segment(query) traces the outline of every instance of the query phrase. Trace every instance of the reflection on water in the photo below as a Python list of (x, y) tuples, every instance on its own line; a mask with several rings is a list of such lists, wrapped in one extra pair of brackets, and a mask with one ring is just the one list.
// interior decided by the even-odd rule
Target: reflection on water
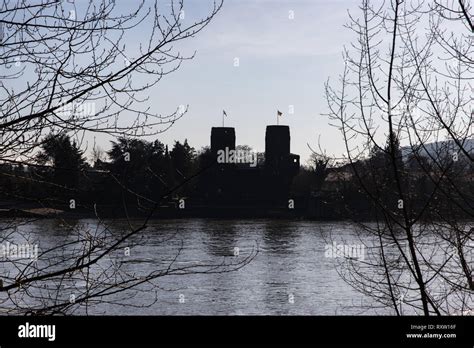
[(206, 251), (210, 255), (219, 257), (226, 256), (233, 256), (236, 245), (236, 235), (239, 231), (235, 221), (217, 221), (212, 224), (199, 225), (200, 229), (207, 238), (203, 241)]
[[(128, 307), (101, 304), (89, 309), (88, 314), (195, 315), (199, 314), (214, 315), (244, 314), (327, 315), (340, 314), (344, 315), (359, 314), (358, 304), (370, 304), (370, 299), (364, 298), (341, 280), (335, 269), (336, 260), (325, 257), (325, 246), (327, 242), (323, 235), (329, 231), (347, 240), (356, 240), (354, 227), (346, 223), (324, 223), (305, 221), (267, 220), (224, 220), (188, 219), (176, 220), (152, 221), (140, 237), (135, 238), (136, 245), (125, 264), (130, 272), (152, 271), (173, 259), (182, 245), (182, 251), (176, 263), (183, 265), (208, 261), (218, 262), (227, 258), (244, 257), (258, 245), (259, 253), (251, 263), (238, 271), (218, 274), (197, 274), (182, 276), (166, 276), (155, 280), (159, 286), (158, 301), (148, 308)], [(73, 231), (86, 231), (96, 229), (96, 221), (83, 219), (66, 224), (51, 220), (35, 221), (19, 228), (33, 239), (38, 240), (41, 249), (69, 241), (78, 237)], [(153, 302), (154, 293), (143, 293), (131, 300), (135, 306)], [(113, 230), (120, 234), (129, 226), (122, 221), (108, 222)], [(179, 301), (181, 295), (185, 297), (184, 303)], [(240, 255), (233, 256), (237, 247)]]

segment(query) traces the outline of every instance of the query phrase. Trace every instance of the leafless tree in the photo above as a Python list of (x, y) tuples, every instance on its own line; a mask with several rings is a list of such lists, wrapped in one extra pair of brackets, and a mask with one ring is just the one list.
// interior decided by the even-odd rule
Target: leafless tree
[(88, 131), (93, 133), (147, 135), (164, 131), (186, 112), (186, 106), (177, 107), (176, 111), (169, 115), (163, 115), (153, 110), (147, 104), (151, 88), (162, 80), (164, 76), (176, 71), (184, 60), (192, 59), (193, 55), (184, 57), (176, 47), (183, 40), (193, 37), (206, 27), (222, 6), (221, 2), (212, 4), (208, 16), (190, 24), (185, 24), (184, 1), (146, 3), (142, 1), (136, 4), (134, 9), (125, 11), (117, 6), (115, 1), (85, 2), (80, 3), (51, 0), (33, 4), (23, 1), (5, 1), (0, 10), (1, 43), (0, 62), (1, 67), (0, 102), (2, 112), (0, 127), (2, 142), (0, 152), (2, 158), (16, 157), (30, 152), (31, 148), (36, 146), (45, 131), (59, 132)]
[[(346, 162), (350, 163), (354, 179), (372, 205), (374, 222), (360, 224), (361, 242), (366, 244), (367, 258), (363, 261), (345, 260), (339, 269), (344, 279), (358, 290), (393, 310), (397, 315), (419, 313), (426, 315), (459, 314), (473, 313), (473, 293), (472, 254), (473, 250), (472, 221), (474, 213), (472, 183), (473, 155), (473, 108), (472, 98), (473, 64), (472, 5), (465, 1), (412, 1), (392, 0), (377, 4), (365, 0), (361, 2), (359, 15), (350, 14), (350, 21), (347, 26), (355, 35), (354, 44), (344, 50), (344, 69), (338, 84), (326, 83), (326, 94), (331, 122), (340, 129), (345, 145)], [(362, 236), (370, 236), (369, 243)]]
[[(222, 7), (222, 1), (206, 2), (210, 12), (204, 17), (193, 21), (188, 20), (184, 0), (116, 3), (112, 0), (76, 2), (72, 1), (42, 0), (38, 2), (5, 0), (0, 6), (0, 159), (2, 163), (12, 163), (17, 166), (38, 167), (33, 161), (46, 134), (74, 135), (80, 147), (85, 135), (118, 136), (148, 136), (165, 131), (186, 113), (187, 106), (181, 105), (170, 115), (163, 115), (149, 106), (151, 91), (165, 76), (177, 70), (184, 61), (192, 59), (194, 55), (183, 55), (179, 49), (180, 42), (192, 38), (207, 26)], [(179, 262), (182, 248), (178, 247), (171, 261), (164, 260), (152, 270), (133, 271), (126, 267), (131, 258), (124, 258), (124, 250), (131, 250), (132, 258), (134, 246), (145, 243), (143, 234), (162, 198), (169, 196), (200, 172), (168, 190), (163, 197), (150, 198), (151, 206), (145, 219), (139, 223), (131, 220), (121, 229), (113, 228), (96, 213), (96, 223), (91, 226), (71, 225), (66, 221), (59, 219), (68, 233), (67, 238), (58, 240), (39, 251), (37, 260), (0, 258), (0, 300), (2, 311), (12, 314), (69, 314), (102, 303), (130, 306), (129, 298), (145, 292), (155, 293), (160, 289), (156, 280), (162, 276), (226, 272), (242, 268), (256, 255), (256, 249), (241, 257), (184, 266)], [(37, 218), (2, 220), (0, 232), (0, 245), (34, 243), (25, 227)], [(32, 180), (70, 192), (75, 190), (43, 179), (30, 173), (12, 173), (20, 180)], [(85, 176), (91, 169), (87, 168), (83, 170)]]

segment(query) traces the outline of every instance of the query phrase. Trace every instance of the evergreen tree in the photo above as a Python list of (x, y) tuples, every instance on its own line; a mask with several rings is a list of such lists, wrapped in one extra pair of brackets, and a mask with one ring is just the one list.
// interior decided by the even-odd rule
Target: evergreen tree
[(37, 163), (44, 165), (51, 165), (53, 168), (53, 183), (70, 188), (76, 188), (78, 185), (81, 170), (87, 165), (83, 157), (83, 151), (81, 151), (75, 141), (71, 141), (70, 137), (66, 134), (54, 135), (56, 134), (49, 134), (44, 140), (43, 144), (41, 146), (41, 151), (37, 154), (36, 159)]
[(188, 176), (192, 175), (194, 167), (194, 162), (196, 157), (196, 153), (194, 148), (189, 146), (186, 138), (182, 145), (179, 141), (175, 141), (173, 148), (170, 153), (171, 161), (176, 173), (175, 177), (177, 182), (181, 181)]

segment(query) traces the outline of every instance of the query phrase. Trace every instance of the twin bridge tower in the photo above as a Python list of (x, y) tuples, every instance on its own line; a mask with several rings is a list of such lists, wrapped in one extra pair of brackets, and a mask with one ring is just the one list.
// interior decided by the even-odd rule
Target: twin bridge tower
[[(236, 133), (233, 127), (213, 127), (211, 131), (211, 161), (217, 162), (202, 184), (206, 187), (206, 200), (223, 205), (253, 205), (271, 207), (286, 207), (289, 197), (289, 191), (292, 180), (299, 170), (300, 156), (290, 152), (290, 130), (288, 126), (280, 125), (268, 125), (266, 129), (264, 158), (257, 159), (257, 153), (246, 153), (242, 151), (236, 151)], [(235, 153), (234, 159), (222, 155)]]

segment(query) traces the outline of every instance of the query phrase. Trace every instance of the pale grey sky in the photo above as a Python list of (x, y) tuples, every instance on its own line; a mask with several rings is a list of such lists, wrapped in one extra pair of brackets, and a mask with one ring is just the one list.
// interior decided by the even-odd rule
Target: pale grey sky
[[(337, 79), (343, 69), (342, 48), (354, 39), (354, 34), (343, 26), (348, 20), (347, 11), (357, 12), (360, 0), (225, 0), (223, 7), (208, 26), (194, 37), (180, 42), (175, 48), (184, 54), (191, 54), (196, 51), (195, 59), (184, 62), (179, 70), (164, 77), (160, 83), (148, 90), (144, 95), (150, 97), (142, 109), (149, 107), (151, 112), (169, 115), (181, 105), (189, 105), (189, 112), (170, 129), (158, 136), (159, 140), (172, 146), (174, 140), (188, 140), (197, 150), (210, 144), (210, 127), (221, 125), (222, 109), (227, 111), (226, 125), (236, 128), (237, 144), (246, 144), (258, 151), (264, 151), (265, 125), (275, 124), (277, 108), (284, 114), (279, 123), (291, 126), (291, 151), (301, 155), (303, 164), (311, 153), (306, 143), (316, 146), (319, 136), (322, 145), (330, 154), (341, 155), (344, 150), (339, 132), (328, 124), (328, 120), (320, 114), (327, 111), (324, 95), (324, 83), (328, 78)], [(131, 58), (139, 51), (139, 44), (147, 44), (151, 22), (145, 22), (124, 36), (125, 54)], [(185, 14), (183, 25), (192, 23), (208, 14), (212, 0), (185, 0)], [(99, 133), (86, 135), (89, 154), (93, 141), (104, 150), (110, 149), (111, 137)], [(129, 13), (137, 8), (137, 2), (129, 0), (117, 2), (117, 10), (122, 13)], [(28, 79), (35, 77), (27, 72), (19, 79), (4, 82), (13, 87), (26, 88)], [(79, 16), (83, 6), (87, 2), (76, 2)], [(168, 0), (162, 0), (161, 5), (166, 7)], [(234, 66), (237, 58), (240, 66)], [(290, 109), (294, 109), (294, 114), (289, 114)]]
[[(326, 112), (323, 86), (328, 77), (336, 79), (343, 69), (342, 48), (353, 40), (353, 34), (342, 26), (348, 21), (347, 10), (356, 11), (359, 1), (291, 0), (225, 0), (224, 6), (208, 27), (194, 38), (182, 43), (180, 51), (190, 53), (197, 50), (195, 60), (184, 62), (180, 70), (164, 78), (158, 86), (150, 91), (152, 109), (158, 112), (170, 113), (181, 104), (189, 104), (189, 112), (169, 130), (158, 137), (162, 141), (171, 145), (174, 140), (187, 138), (190, 144), (198, 149), (209, 144), (211, 126), (221, 126), (222, 109), (227, 111), (226, 125), (236, 127), (237, 144), (246, 144), (260, 151), (264, 150), (265, 125), (276, 123), (277, 108), (285, 114), (279, 123), (291, 126), (291, 151), (301, 155), (304, 163), (310, 153), (306, 143), (315, 145), (319, 135), (322, 144), (329, 152), (339, 155), (344, 151), (338, 130), (328, 125), (327, 119), (319, 114)], [(187, 0), (185, 4), (185, 21), (191, 21), (204, 12), (209, 2), (205, 0)], [(234, 66), (235, 57), (239, 59), (239, 67)], [(295, 114), (288, 114), (292, 104)]]
[[(146, 101), (134, 107), (156, 114), (170, 115), (181, 105), (189, 105), (188, 112), (163, 134), (148, 137), (148, 141), (158, 139), (172, 147), (174, 139), (182, 141), (187, 138), (190, 144), (197, 149), (209, 145), (211, 127), (221, 125), (222, 109), (227, 111), (226, 125), (236, 128), (237, 144), (248, 145), (257, 151), (264, 151), (265, 125), (275, 124), (277, 109), (284, 113), (279, 123), (289, 125), (291, 129), (291, 152), (301, 155), (302, 163), (306, 162), (311, 152), (307, 144), (315, 148), (320, 140), (321, 147), (330, 155), (341, 157), (345, 150), (340, 131), (329, 124), (329, 120), (324, 115), (328, 110), (324, 94), (324, 83), (329, 79), (336, 83), (344, 69), (342, 53), (344, 47), (349, 47), (357, 38), (355, 33), (343, 26), (349, 22), (349, 11), (355, 19), (361, 16), (359, 8), (361, 0), (225, 0), (223, 7), (207, 27), (192, 38), (174, 43), (173, 52), (190, 55), (196, 52), (194, 59), (184, 61), (179, 70), (163, 77), (159, 83), (141, 94), (140, 99), (148, 97)], [(153, 24), (149, 18), (137, 27), (126, 31), (120, 49), (122, 54), (132, 61), (140, 53), (140, 45), (147, 46)], [(184, 0), (185, 7), (183, 27), (190, 25), (206, 16), (212, 7), (213, 0)], [(84, 136), (90, 154), (93, 142), (105, 150), (109, 149), (112, 138), (101, 132)], [(1, 82), (10, 88), (28, 89), (28, 79), (35, 77), (27, 70), (21, 78)], [(137, 9), (137, 1), (117, 1), (117, 11), (121, 14), (129, 14)], [(136, 74), (131, 79), (141, 86), (149, 76), (144, 74)], [(169, 0), (159, 0), (159, 9), (169, 15)], [(120, 118), (126, 123), (134, 122), (136, 114), (128, 115), (124, 110)], [(78, 1), (76, 8), (79, 17), (87, 2)], [(85, 55), (73, 61), (85, 65), (91, 57)], [(419, 22), (421, 40), (428, 23)], [(385, 136), (382, 128), (377, 135), (383, 143)], [(109, 68), (115, 70), (121, 62), (117, 60)], [(152, 6), (154, 2), (145, 0), (145, 8)], [(373, 0), (374, 5), (381, 4), (382, 0)], [(390, 46), (381, 43), (382, 50)], [(98, 53), (108, 47), (98, 47)], [(11, 69), (24, 69), (15, 65)], [(444, 60), (435, 57), (438, 61), (444, 64)]]

